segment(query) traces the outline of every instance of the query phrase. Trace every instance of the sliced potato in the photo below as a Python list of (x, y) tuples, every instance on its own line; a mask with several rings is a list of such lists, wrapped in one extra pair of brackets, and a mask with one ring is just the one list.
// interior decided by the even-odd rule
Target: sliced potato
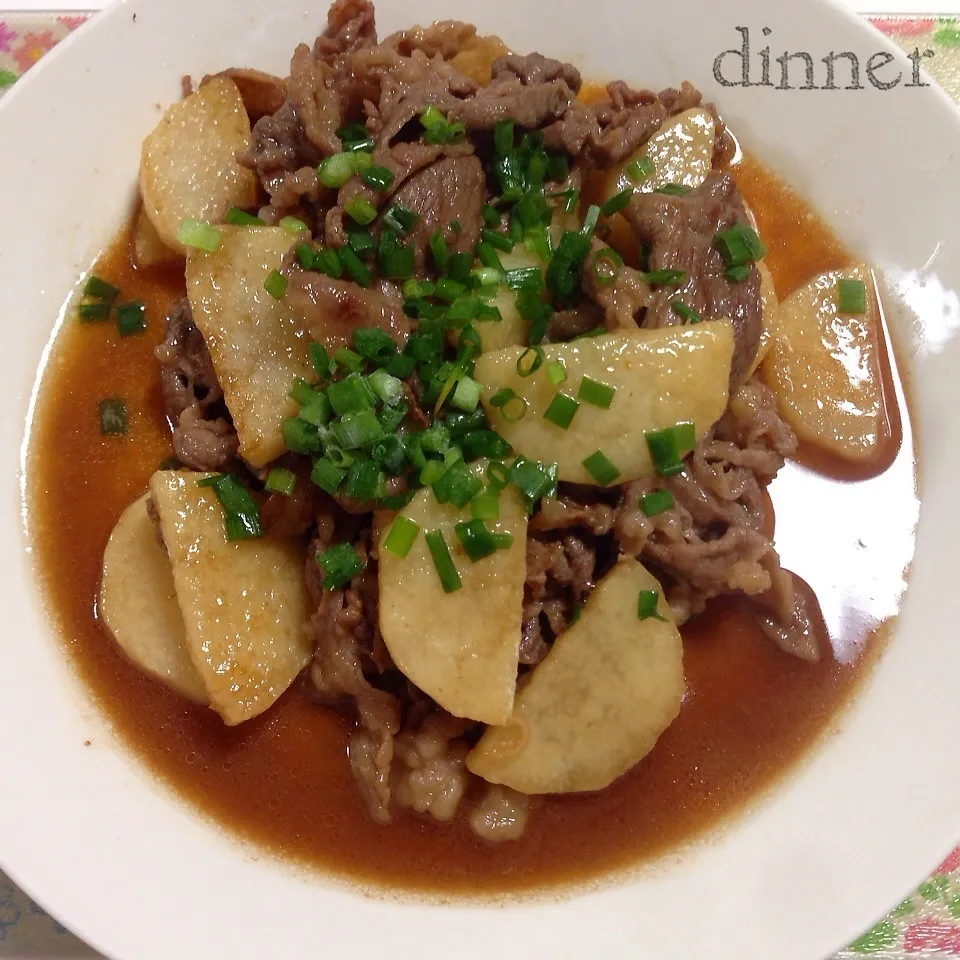
[(189, 96), (170, 107), (155, 128), (143, 141), (140, 168), (140, 185), (145, 209), (163, 242), (183, 255), (186, 251), (176, 238), (181, 221), (190, 218), (218, 223), (231, 206), (248, 207), (257, 201), (257, 181), (253, 172), (238, 163), (236, 157), (249, 146), (251, 139), (249, 119), (236, 83), (224, 77), (215, 77)]
[(167, 246), (162, 240), (145, 210), (141, 207), (137, 217), (134, 229), (134, 244), (136, 261), (138, 266), (147, 267), (180, 262), (184, 262), (181, 254)]
[[(468, 769), (485, 779), (527, 794), (591, 791), (603, 789), (647, 755), (679, 712), (684, 691), (682, 640), (657, 582), (636, 559), (623, 558), (597, 586), (586, 603), (579, 621), (561, 636), (517, 696), (510, 724), (489, 728), (467, 758)], [(658, 611), (662, 618), (637, 619), (640, 591), (658, 591)]]
[[(516, 306), (517, 292), (504, 285), (499, 285), (497, 296), (490, 301), (490, 305), (499, 309), (502, 318), (501, 322), (477, 322), (473, 325), (481, 339), (481, 352), (493, 351), (526, 342), (528, 323), (520, 314)], [(512, 252), (500, 252), (500, 260), (506, 270), (534, 267), (543, 269), (544, 263), (537, 255), (526, 250), (522, 243), (517, 243)]]
[(231, 542), (226, 539), (222, 509), (213, 491), (197, 482), (210, 474), (162, 471), (151, 477), (150, 487), (173, 572), (173, 579), (186, 630), (187, 649), (209, 695), (210, 705), (232, 726), (266, 711), (289, 686), (311, 658), (311, 647), (304, 628), (310, 616), (309, 598), (304, 581), (304, 551), (290, 543), (269, 538)]
[[(842, 458), (855, 462), (871, 459), (889, 432), (885, 414), (878, 337), (878, 316), (871, 273), (864, 264), (855, 264), (848, 268), (819, 275), (780, 304), (778, 312), (779, 332), (761, 366), (761, 376), (777, 395), (780, 412), (800, 436)], [(868, 288), (866, 315), (840, 315), (837, 308), (837, 280), (843, 278), (861, 280)]]
[(757, 266), (760, 277), (760, 289), (762, 316), (762, 327), (756, 355), (746, 377), (750, 377), (760, 366), (779, 330), (779, 304), (775, 290), (772, 276), (764, 262), (760, 261)]
[[(512, 534), (514, 544), (472, 564), (454, 533), (454, 524), (470, 519), (470, 511), (438, 503), (431, 489), (423, 488), (400, 514), (419, 524), (421, 531), (408, 555), (401, 559), (382, 546), (395, 516), (391, 513), (377, 514), (379, 557), (379, 621), (383, 639), (397, 667), (411, 681), (453, 715), (489, 723), (503, 723), (511, 714), (516, 683), (525, 577), (526, 512), (514, 489), (509, 486), (500, 497), (500, 520), (488, 523), (489, 529)], [(425, 539), (426, 532), (441, 530), (462, 582), (460, 591), (444, 593)], [(486, 466), (481, 462), (473, 466), (478, 473)]]
[[(608, 174), (605, 196), (609, 197), (630, 189), (639, 192), (651, 192), (668, 184), (679, 184), (694, 190), (703, 183), (711, 168), (715, 139), (715, 120), (708, 110), (699, 107), (682, 112), (669, 120), (641, 147)], [(630, 164), (646, 157), (653, 163), (653, 173), (638, 185), (626, 173)]]
[(147, 512), (148, 495), (144, 494), (124, 511), (110, 537), (104, 555), (103, 573), (98, 605), (99, 615), (116, 642), (132, 661), (144, 671), (190, 699), (203, 703), (208, 702), (205, 687), (188, 654), (184, 621), (177, 601), (171, 567), (167, 554), (157, 540), (155, 527)]
[[(723, 321), (696, 325), (610, 334), (543, 346), (544, 362), (534, 374), (523, 378), (517, 371), (517, 362), (524, 350), (519, 346), (480, 356), (473, 375), (483, 386), (482, 401), (493, 426), (524, 456), (547, 463), (557, 462), (559, 480), (589, 484), (596, 483), (581, 461), (600, 450), (618, 467), (621, 482), (648, 476), (654, 471), (643, 433), (693, 421), (698, 439), (720, 418), (727, 404), (733, 337), (730, 323)], [(544, 413), (559, 389), (549, 381), (547, 363), (561, 359), (568, 373), (559, 390), (575, 398), (584, 375), (615, 388), (614, 398), (608, 410), (582, 402), (567, 430), (544, 419)], [(511, 421), (490, 404), (495, 393), (506, 386), (525, 399), (529, 407), (521, 420)]]
[(187, 261), (187, 290), (194, 321), (205, 339), (239, 437), (241, 456), (256, 468), (267, 464), (285, 451), (281, 431), (284, 419), (296, 415), (297, 408), (289, 393), (295, 376), (316, 379), (309, 358), (309, 339), (301, 319), (263, 289), (265, 280), (272, 270), (277, 269), (295, 239), (280, 227), (223, 227), (221, 244), (215, 252), (191, 251)]

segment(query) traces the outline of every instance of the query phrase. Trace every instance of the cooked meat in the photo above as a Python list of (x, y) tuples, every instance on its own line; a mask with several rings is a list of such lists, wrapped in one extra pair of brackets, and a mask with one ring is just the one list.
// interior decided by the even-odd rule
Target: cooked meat
[(328, 83), (332, 76), (330, 66), (320, 59), (315, 59), (307, 44), (300, 44), (296, 49), (291, 61), (288, 93), (291, 105), (301, 124), (306, 139), (315, 147), (321, 156), (328, 156), (341, 150), (341, 143), (335, 132), (343, 125), (339, 98)]
[(562, 76), (547, 81), (526, 83), (510, 71), (503, 69), (488, 86), (482, 88), (473, 96), (452, 105), (451, 116), (464, 122), (471, 131), (491, 130), (500, 121), (510, 119), (519, 127), (530, 129), (538, 128), (563, 116), (576, 94)]
[(204, 411), (198, 403), (182, 412), (173, 431), (172, 439), (175, 456), (185, 465), (204, 471), (218, 471), (224, 469), (238, 453), (239, 440), (232, 423), (222, 417), (207, 419)]
[(641, 313), (646, 310), (652, 299), (651, 289), (636, 270), (623, 263), (612, 282), (603, 283), (597, 272), (597, 264), (595, 258), (606, 246), (598, 240), (593, 239), (590, 252), (583, 263), (581, 284), (584, 293), (603, 310), (603, 322), (610, 331), (636, 329), (642, 318)]
[(482, 798), (470, 813), (468, 821), (473, 832), (479, 837), (494, 843), (518, 839), (524, 832), (532, 804), (533, 798), (500, 785), (488, 785)]
[(288, 100), (276, 113), (260, 118), (253, 127), (251, 148), (239, 158), (241, 163), (254, 170), (269, 195), (273, 196), (281, 187), (284, 175), (306, 168), (315, 168), (322, 158), (320, 151), (307, 138), (293, 104)]
[(410, 331), (410, 322), (403, 312), (402, 298), (395, 286), (383, 280), (375, 287), (365, 289), (347, 280), (330, 278), (322, 274), (292, 268), (285, 297), (286, 304), (303, 319), (313, 337), (332, 350), (340, 346), (352, 346), (353, 332), (364, 327), (380, 327), (402, 346)]
[[(479, 159), (473, 155), (439, 160), (408, 179), (395, 196), (395, 202), (418, 214), (418, 220), (410, 238), (415, 254), (415, 271), (423, 272), (430, 237), (438, 229), (442, 232), (451, 252), (473, 252), (480, 237), (485, 190), (485, 175)], [(459, 232), (451, 226), (455, 221), (459, 226)]]
[(609, 533), (613, 527), (616, 514), (613, 508), (602, 502), (582, 502), (570, 495), (561, 494), (560, 498), (544, 500), (539, 511), (531, 520), (529, 526), (530, 531), (536, 533), (545, 533), (577, 527), (583, 527), (595, 535), (603, 535)]
[(425, 27), (419, 26), (393, 34), (384, 40), (384, 45), (393, 47), (403, 56), (410, 57), (415, 49), (421, 51), (429, 58), (439, 57), (444, 60), (449, 60), (456, 56), (464, 47), (476, 37), (477, 31), (475, 26), (455, 20), (444, 20)]
[(683, 319), (672, 310), (671, 301), (679, 299), (705, 319), (729, 319), (733, 324), (735, 347), (731, 376), (732, 389), (741, 383), (756, 354), (762, 327), (759, 272), (752, 264), (748, 278), (741, 282), (732, 282), (724, 274), (726, 268), (721, 253), (714, 244), (715, 234), (738, 223), (748, 224), (742, 198), (732, 177), (725, 173), (711, 172), (701, 187), (682, 197), (656, 193), (636, 193), (625, 212), (641, 244), (648, 248), (650, 270), (681, 270), (687, 277), (679, 288), (664, 286), (654, 290), (644, 320), (645, 327), (661, 327), (682, 323)]
[(326, 30), (316, 40), (313, 51), (315, 58), (331, 63), (345, 54), (376, 44), (377, 40), (374, 5), (368, 0), (335, 0), (328, 12)]
[(550, 317), (547, 328), (547, 337), (551, 342), (566, 341), (594, 330), (598, 327), (603, 327), (605, 322), (605, 314), (602, 308), (592, 301), (585, 301), (569, 309), (554, 312)]
[(581, 75), (575, 66), (535, 53), (524, 56), (511, 54), (500, 58), (493, 63), (491, 73), (493, 80), (513, 76), (526, 86), (549, 83), (559, 79), (564, 82), (574, 95), (578, 94), (582, 85)]

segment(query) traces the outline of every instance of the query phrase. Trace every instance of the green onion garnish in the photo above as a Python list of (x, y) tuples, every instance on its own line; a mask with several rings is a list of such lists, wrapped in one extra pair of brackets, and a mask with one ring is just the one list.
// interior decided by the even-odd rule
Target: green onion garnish
[(392, 525), (383, 543), (383, 548), (400, 558), (405, 558), (409, 553), (421, 529), (417, 523), (404, 516), (398, 516)]
[(352, 152), (344, 152), (329, 156), (322, 161), (317, 168), (317, 175), (320, 182), (323, 186), (336, 189), (341, 187), (355, 174), (355, 160)]
[(593, 256), (593, 272), (598, 284), (605, 286), (613, 284), (619, 276), (623, 267), (623, 261), (619, 253), (608, 247), (595, 252)]
[(486, 472), (487, 481), (492, 489), (496, 491), (500, 491), (505, 488), (510, 481), (511, 471), (502, 463), (493, 462), (488, 464)]
[(687, 277), (687, 273), (680, 270), (663, 269), (640, 274), (642, 279), (649, 285), (680, 286), (686, 282)]
[(357, 228), (347, 228), (346, 231), (349, 245), (358, 256), (363, 259), (369, 257), (376, 247), (376, 243), (371, 233), (367, 229)]
[(592, 234), (598, 222), (600, 214), (600, 207), (596, 205), (591, 205), (588, 209), (581, 231), (581, 235), (589, 238)]
[(278, 493), (286, 496), (290, 496), (296, 487), (297, 477), (295, 473), (288, 469), (280, 467), (275, 467), (270, 470), (265, 482), (265, 489), (272, 493)]
[(402, 236), (406, 236), (413, 230), (420, 218), (419, 214), (399, 204), (395, 203), (384, 213), (383, 222), (385, 226), (395, 231)]
[(503, 252), (511, 252), (514, 247), (514, 241), (508, 237), (496, 231), (485, 227), (481, 232), (481, 239), (495, 248)]
[(365, 151), (372, 150), (375, 143), (362, 123), (351, 123), (336, 131), (336, 135), (341, 141), (344, 151), (352, 152), (361, 150)]
[(433, 261), (436, 269), (438, 273), (446, 273), (449, 268), (450, 260), (450, 254), (442, 231), (437, 228), (429, 238), (429, 245)]
[(482, 388), (479, 383), (468, 376), (462, 376), (451, 396), (451, 405), (457, 409), (467, 412), (471, 412), (477, 408)]
[[(504, 274), (495, 267), (482, 266), (471, 270), (470, 278), (479, 286), (482, 295), (485, 289), (492, 290), (494, 295), (496, 294), (495, 288), (504, 280)], [(484, 245), (491, 249), (488, 245)]]
[(580, 405), (575, 399), (561, 392), (557, 392), (542, 415), (544, 419), (564, 429), (569, 427)]
[(119, 294), (119, 289), (100, 278), (95, 275), (91, 275), (87, 280), (84, 289), (84, 296), (111, 303)]
[(332, 496), (337, 493), (346, 475), (346, 471), (340, 468), (329, 459), (325, 457), (316, 460), (311, 471), (310, 480), (317, 486)]
[(368, 381), (371, 388), (381, 401), (391, 405), (395, 403), (402, 397), (403, 385), (401, 380), (391, 375), (384, 369), (378, 369), (368, 376)]
[(184, 219), (178, 228), (177, 237), (178, 241), (184, 246), (208, 252), (214, 252), (219, 246), (222, 238), (221, 231), (215, 227), (194, 219)]
[(268, 294), (276, 300), (280, 300), (286, 292), (288, 281), (278, 270), (274, 269), (268, 276), (264, 284), (264, 288)]
[(300, 404), (299, 418), (317, 427), (327, 423), (332, 415), (332, 411), (328, 398), (325, 393), (311, 390), (311, 396)]
[(628, 189), (611, 197), (601, 206), (600, 211), (601, 215), (606, 216), (610, 216), (626, 208), (629, 204), (633, 194), (632, 189)]
[(384, 476), (377, 463), (370, 459), (361, 459), (353, 463), (349, 468), (344, 490), (347, 495), (359, 501), (367, 501), (379, 499), (383, 494)]
[(664, 622), (666, 618), (659, 614), (657, 610), (659, 595), (658, 591), (654, 590), (644, 590), (639, 592), (637, 613), (640, 621), (650, 618), (654, 618)]
[[(335, 249), (322, 246), (314, 252), (313, 269), (323, 273), (332, 278), (336, 279), (341, 277), (346, 262)], [(359, 265), (366, 273), (367, 278), (366, 282), (351, 274), (355, 280), (365, 286), (369, 285), (369, 272), (356, 256), (354, 252), (348, 248), (342, 248), (341, 253), (345, 250), (349, 253), (353, 253), (353, 262)]]
[(544, 352), (542, 348), (538, 346), (530, 346), (521, 354), (516, 363), (516, 370), (519, 376), (526, 378), (530, 376), (538, 370), (544, 361)]
[(465, 434), (459, 440), (465, 456), (471, 459), (476, 459), (481, 457), (489, 459), (500, 459), (512, 454), (513, 448), (504, 438), (494, 431), (486, 429), (478, 429)]
[(568, 158), (562, 154), (554, 154), (549, 157), (546, 175), (546, 179), (556, 182), (561, 182), (566, 180), (569, 176), (570, 170)]
[(500, 515), (500, 500), (499, 491), (492, 488), (474, 497), (470, 504), (472, 518), (478, 520), (498, 520)]
[(544, 289), (544, 281), (542, 271), (538, 266), (508, 270), (504, 275), (506, 285), (515, 291), (526, 290), (538, 291)]
[(312, 341), (309, 346), (310, 361), (320, 381), (328, 380), (330, 373), (330, 360), (325, 347), (318, 342)]
[(141, 301), (133, 301), (116, 306), (116, 318), (119, 335), (124, 337), (140, 333), (146, 329), (145, 306)]
[(553, 386), (557, 386), (567, 380), (567, 372), (563, 360), (557, 359), (547, 363), (546, 368), (546, 373), (549, 380)]
[(292, 216), (285, 216), (277, 223), (280, 227), (293, 234), (296, 234), (310, 230), (304, 221)]
[(440, 504), (451, 503), (460, 508), (465, 507), (470, 501), (482, 488), (482, 481), (460, 460), (448, 467), (445, 471), (432, 485), (433, 493)]
[(750, 265), (743, 264), (729, 267), (724, 271), (725, 277), (732, 282), (743, 282), (750, 276)]
[(413, 279), (409, 279), (402, 285), (402, 291), (404, 298), (413, 299), (432, 296), (435, 290), (435, 286), (431, 281)]
[(404, 471), (408, 463), (405, 445), (399, 437), (394, 435), (388, 435), (375, 443), (371, 449), (371, 457), (384, 471), (392, 476), (398, 476)]
[(465, 138), (465, 125), (461, 122), (451, 122), (431, 103), (419, 117), (424, 130), (424, 138), (430, 142), (441, 145), (461, 141)]
[(81, 322), (96, 322), (104, 320), (108, 317), (110, 310), (110, 303), (102, 302), (84, 303), (78, 306), (78, 317)]
[(245, 226), (264, 226), (263, 220), (257, 216), (251, 214), (237, 207), (232, 207), (225, 216), (225, 223), (232, 225)]
[(671, 310), (686, 322), (692, 324), (700, 323), (702, 319), (698, 313), (678, 299), (670, 302)]
[(350, 543), (342, 542), (317, 555), (316, 561), (324, 575), (323, 584), (324, 589), (335, 589), (343, 586), (363, 571), (365, 564)]
[(395, 177), (391, 170), (381, 165), (372, 165), (362, 172), (361, 177), (365, 183), (374, 189), (380, 191), (385, 191), (393, 184)]
[(360, 374), (355, 372), (342, 379), (331, 384), (327, 389), (326, 394), (335, 413), (339, 416), (373, 408), (375, 401), (375, 397), (371, 388)]
[(504, 387), (497, 391), (490, 399), (490, 405), (500, 411), (505, 420), (512, 422), (516, 422), (522, 419), (526, 414), (528, 406), (526, 400), (516, 394), (512, 388)]
[(514, 142), (514, 124), (513, 120), (508, 119), (497, 122), (494, 127), (494, 148), (497, 154), (503, 156), (508, 154), (512, 150)]
[(397, 351), (397, 346), (393, 339), (379, 327), (367, 327), (355, 330), (353, 334), (353, 345), (357, 352), (363, 357), (378, 365), (384, 365)]
[(346, 414), (332, 424), (330, 430), (335, 440), (343, 449), (348, 451), (357, 450), (371, 445), (383, 437), (384, 433), (383, 429), (373, 410), (363, 410), (352, 413)]
[(481, 241), (477, 244), (476, 251), (477, 257), (484, 267), (495, 270), (499, 276), (496, 282), (500, 283), (505, 271), (503, 264), (495, 247), (485, 241)]
[(657, 188), (653, 192), (673, 196), (685, 196), (691, 192), (690, 188), (682, 184), (670, 183)]
[(310, 245), (304, 242), (300, 242), (295, 246), (294, 250), (297, 261), (303, 270), (311, 270), (315, 269), (314, 260), (314, 250)]
[(496, 228), (501, 223), (501, 215), (496, 209), (488, 204), (485, 204), (482, 209), (482, 215), (485, 222), (490, 226)]
[(865, 314), (867, 309), (866, 286), (864, 282), (856, 279), (842, 279), (837, 279), (837, 300), (838, 312), (842, 314), (855, 314), (860, 315)]
[(761, 260), (766, 252), (764, 247), (759, 237), (753, 229), (742, 223), (736, 223), (729, 228), (716, 234), (713, 241), (714, 246), (719, 250), (726, 266), (731, 267), (744, 265)]
[(439, 480), (447, 469), (447, 465), (444, 461), (436, 460), (429, 460), (422, 469), (419, 476), (419, 482), (424, 486), (431, 486)]
[(578, 400), (607, 410), (611, 405), (616, 392), (615, 388), (584, 375), (581, 381), (577, 395)]
[(223, 508), (226, 537), (229, 541), (260, 538), (264, 535), (257, 506), (247, 489), (242, 485), (237, 477), (231, 474), (219, 474), (196, 481), (200, 487), (210, 487)]
[(442, 277), (436, 282), (435, 289), (435, 294), (436, 298), (447, 302), (452, 303), (466, 291), (465, 285), (447, 277)]
[(99, 420), (101, 436), (120, 436), (126, 434), (127, 426), (127, 419), (125, 402), (120, 398), (107, 398), (99, 402)]
[(482, 519), (471, 519), (470, 521), (457, 523), (454, 528), (455, 533), (469, 559), (474, 563), (491, 555), (496, 552), (497, 548), (493, 535), (486, 527)]
[(425, 539), (432, 558), (443, 589), (445, 593), (455, 592), (461, 588), (462, 584), (441, 531), (435, 530), (425, 534)]
[(674, 495), (668, 490), (660, 489), (644, 495), (640, 499), (640, 507), (646, 516), (651, 517), (664, 512), (672, 508), (675, 503)]
[(368, 267), (362, 262), (354, 251), (348, 245), (339, 248), (339, 259), (349, 276), (362, 287), (369, 287), (372, 281), (372, 274)]
[(583, 460), (582, 464), (597, 484), (604, 487), (610, 485), (620, 476), (620, 470), (599, 450)]
[(671, 427), (656, 431), (646, 432), (644, 436), (656, 473), (662, 476), (675, 476), (683, 471), (682, 457), (695, 447), (696, 439), (693, 422), (684, 422)]
[(649, 178), (654, 172), (654, 166), (652, 161), (649, 157), (644, 156), (628, 164), (626, 171), (628, 178), (634, 183), (641, 183)]
[[(514, 462), (509, 471), (509, 481), (520, 492), (529, 512), (540, 499), (550, 493), (555, 484), (554, 475), (551, 469), (538, 462), (519, 456)], [(491, 469), (495, 466), (503, 466), (498, 464), (491, 464), (488, 468), (488, 478), (493, 486), (497, 478)]]
[(282, 435), (286, 448), (292, 452), (303, 454), (318, 454), (321, 450), (321, 444), (316, 426), (309, 423), (298, 417), (293, 417), (284, 421), (282, 425)]
[(358, 194), (350, 198), (344, 205), (345, 212), (357, 223), (364, 226), (376, 220), (377, 210), (366, 198)]

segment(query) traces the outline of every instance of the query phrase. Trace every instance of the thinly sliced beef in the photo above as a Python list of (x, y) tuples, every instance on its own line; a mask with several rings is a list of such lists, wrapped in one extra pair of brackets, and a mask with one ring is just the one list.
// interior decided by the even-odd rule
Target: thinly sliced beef
[(306, 44), (300, 44), (296, 49), (291, 61), (288, 94), (293, 108), (301, 124), (305, 137), (317, 150), (321, 156), (328, 156), (340, 151), (343, 147), (335, 132), (343, 125), (339, 98), (328, 83), (332, 78), (331, 67), (323, 61), (315, 58)]
[(495, 79), (487, 86), (482, 88), (473, 96), (453, 104), (450, 117), (464, 122), (470, 131), (492, 130), (499, 121), (511, 120), (519, 127), (530, 129), (539, 128), (562, 117), (577, 94), (561, 76), (545, 82), (525, 83), (511, 71), (501, 70), (497, 77), (496, 72), (501, 61), (494, 63)]
[(566, 341), (591, 331), (598, 327), (604, 326), (606, 318), (603, 308), (591, 301), (585, 301), (571, 308), (554, 312), (550, 317), (547, 328), (547, 337), (551, 342)]
[(161, 385), (167, 415), (172, 427), (174, 452), (181, 462), (198, 470), (219, 470), (236, 456), (239, 446), (236, 432), (224, 413), (222, 392), (203, 336), (193, 323), (189, 302), (183, 298), (175, 304), (166, 318), (165, 339), (154, 351), (160, 366)]
[(609, 331), (636, 329), (642, 318), (641, 314), (649, 305), (653, 297), (651, 290), (638, 271), (626, 265), (621, 265), (613, 282), (603, 283), (597, 273), (597, 263), (595, 258), (604, 248), (604, 244), (594, 238), (589, 254), (583, 263), (581, 284), (584, 292), (603, 312), (603, 322)]
[[(416, 213), (419, 218), (408, 241), (413, 244), (416, 272), (423, 272), (430, 236), (440, 229), (451, 252), (473, 252), (480, 237), (486, 181), (483, 168), (478, 158), (472, 156), (450, 157), (439, 160), (408, 179), (395, 196), (395, 202)], [(451, 227), (455, 221), (459, 226), (459, 232)]]
[(404, 315), (402, 297), (396, 287), (387, 281), (381, 281), (377, 286), (366, 289), (350, 281), (330, 278), (322, 274), (294, 269), (290, 270), (285, 303), (304, 320), (313, 337), (331, 350), (341, 346), (352, 346), (353, 332), (364, 327), (378, 327), (390, 335), (400, 346), (405, 342), (411, 328), (410, 320)]
[(439, 57), (444, 60), (452, 59), (468, 44), (473, 41), (477, 34), (477, 28), (470, 24), (453, 20), (437, 21), (427, 27), (419, 26), (393, 34), (384, 40), (384, 45), (392, 47), (404, 56), (410, 57), (415, 49), (421, 51), (429, 58)]
[(326, 30), (316, 40), (313, 52), (316, 59), (331, 63), (344, 55), (368, 47), (376, 45), (377, 39), (374, 5), (368, 0), (336, 0), (328, 10)]
[(648, 248), (650, 270), (681, 270), (687, 278), (681, 287), (660, 287), (654, 291), (644, 321), (645, 327), (662, 327), (684, 322), (671, 308), (671, 301), (679, 298), (706, 320), (729, 319), (733, 324), (735, 348), (730, 380), (732, 389), (741, 383), (756, 354), (762, 327), (762, 313), (759, 272), (752, 264), (748, 276), (743, 282), (733, 282), (724, 275), (726, 267), (720, 252), (714, 244), (715, 234), (738, 223), (749, 224), (742, 198), (730, 174), (713, 171), (699, 188), (684, 196), (649, 193), (636, 193), (625, 212), (641, 244)]

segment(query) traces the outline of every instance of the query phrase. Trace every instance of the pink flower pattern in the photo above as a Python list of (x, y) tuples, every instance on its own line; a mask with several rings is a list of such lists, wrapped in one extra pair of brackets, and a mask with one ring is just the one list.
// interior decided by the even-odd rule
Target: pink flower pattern
[(71, 31), (75, 30), (86, 21), (88, 15), (82, 14), (78, 15), (63, 15), (57, 16), (57, 22), (61, 24)]
[(21, 42), (13, 51), (13, 58), (19, 68), (24, 72), (32, 66), (47, 52), (56, 44), (53, 34), (50, 30), (40, 33), (27, 33), (22, 36)]
[(10, 51), (12, 42), (17, 38), (18, 34), (5, 23), (0, 20), (0, 52), (6, 52)]

